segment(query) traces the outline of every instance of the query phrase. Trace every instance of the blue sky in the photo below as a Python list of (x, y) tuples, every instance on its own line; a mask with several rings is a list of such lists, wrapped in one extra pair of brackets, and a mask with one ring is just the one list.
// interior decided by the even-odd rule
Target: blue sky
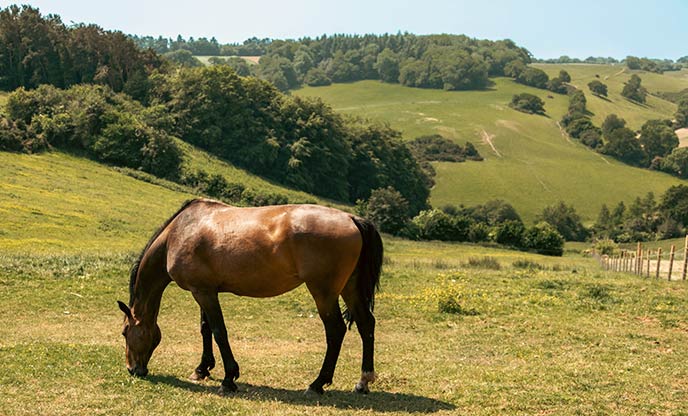
[[(530, 0), (513, 1), (497, 0), (450, 1), (428, 0), (396, 0), (392, 1), (352, 0), (333, 2), (307, 0), (179, 1), (147, 0), (90, 1), (80, 0), (28, 0), (24, 2), (38, 7), (45, 13), (59, 14), (65, 23), (76, 22), (95, 23), (107, 29), (117, 29), (129, 33), (148, 35), (209, 37), (214, 36), (221, 42), (240, 42), (249, 37), (292, 38), (337, 33), (378, 33), (406, 31), (418, 34), (439, 33), (465, 34), (472, 37), (494, 39), (509, 38), (526, 47), (538, 58), (558, 57), (563, 54), (584, 58), (591, 55), (622, 57), (629, 55), (677, 59), (688, 54), (688, 0), (661, 0), (650, 2), (591, 0), (546, 1)], [(0, 1), (0, 5), (5, 6), (13, 2)]]

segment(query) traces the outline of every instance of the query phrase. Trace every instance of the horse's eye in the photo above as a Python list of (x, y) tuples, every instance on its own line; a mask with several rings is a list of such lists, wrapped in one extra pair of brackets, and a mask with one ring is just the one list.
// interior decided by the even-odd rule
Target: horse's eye
[(122, 336), (125, 337), (126, 337), (127, 329), (126, 327), (125, 327), (122, 332)]

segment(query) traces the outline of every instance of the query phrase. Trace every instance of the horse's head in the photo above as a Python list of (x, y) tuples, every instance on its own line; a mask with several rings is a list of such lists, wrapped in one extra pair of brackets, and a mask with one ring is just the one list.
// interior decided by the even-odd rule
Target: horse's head
[(161, 338), (161, 333), (157, 324), (145, 325), (134, 318), (129, 307), (119, 300), (118, 302), (119, 307), (125, 315), (124, 325), (122, 334), (125, 338), (126, 348), (126, 366), (130, 374), (142, 377), (146, 376), (148, 372), (147, 365), (154, 350), (159, 345)]

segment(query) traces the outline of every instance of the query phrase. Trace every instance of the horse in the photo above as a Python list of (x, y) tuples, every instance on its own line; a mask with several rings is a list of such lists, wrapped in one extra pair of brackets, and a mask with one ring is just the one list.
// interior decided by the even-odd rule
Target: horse
[[(292, 290), (304, 283), (314, 300), (325, 330), (327, 348), (319, 374), (306, 391), (324, 394), (324, 387), (331, 384), (345, 333), (355, 323), (362, 341), (361, 377), (353, 391), (365, 394), (376, 377), (374, 369), (374, 342), (375, 320), (373, 313), (375, 294), (378, 290), (383, 256), (383, 244), (379, 233), (370, 221), (336, 209), (314, 205), (283, 205), (249, 208), (235, 207), (213, 200), (200, 198), (188, 201), (153, 234), (131, 270), (129, 287), (130, 297), (128, 305), (118, 300), (119, 309), (125, 314), (123, 331), (127, 370), (134, 376), (145, 377), (148, 373), (147, 365), (162, 336), (157, 320), (163, 290), (173, 281), (182, 289), (190, 291), (201, 310), (200, 328), (203, 350), (200, 363), (189, 378), (194, 381), (206, 380), (215, 365), (212, 342), (214, 337), (223, 362), (225, 375), (220, 388), (220, 394), (236, 392), (235, 380), (239, 377), (239, 366), (231, 350), (218, 296), (218, 292), (230, 292), (236, 295), (260, 298), (277, 296)], [(339, 305), (340, 295), (346, 306), (343, 314)]]

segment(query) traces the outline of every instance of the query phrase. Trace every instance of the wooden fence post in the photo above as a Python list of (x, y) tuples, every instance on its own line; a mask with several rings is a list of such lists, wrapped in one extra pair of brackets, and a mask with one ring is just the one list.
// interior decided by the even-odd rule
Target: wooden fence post
[(651, 256), (651, 250), (649, 249), (647, 249), (646, 254), (647, 260), (647, 264), (646, 275), (649, 279), (650, 276), (650, 272)]
[(671, 281), (673, 264), (674, 260), (675, 251), (675, 247), (673, 244), (671, 247), (669, 263), (668, 280), (669, 281)]
[(655, 278), (658, 279), (659, 279), (659, 274), (661, 265), (662, 253), (662, 249), (660, 248), (658, 248), (657, 253), (657, 258), (656, 273)]
[(642, 275), (643, 255), (642, 248), (641, 250), (640, 246), (639, 244), (638, 256), (638, 260), (636, 266), (636, 274), (640, 276)]
[(688, 234), (685, 239), (684, 248), (684, 259), (682, 273), (682, 280), (686, 280), (686, 276), (688, 268)]

